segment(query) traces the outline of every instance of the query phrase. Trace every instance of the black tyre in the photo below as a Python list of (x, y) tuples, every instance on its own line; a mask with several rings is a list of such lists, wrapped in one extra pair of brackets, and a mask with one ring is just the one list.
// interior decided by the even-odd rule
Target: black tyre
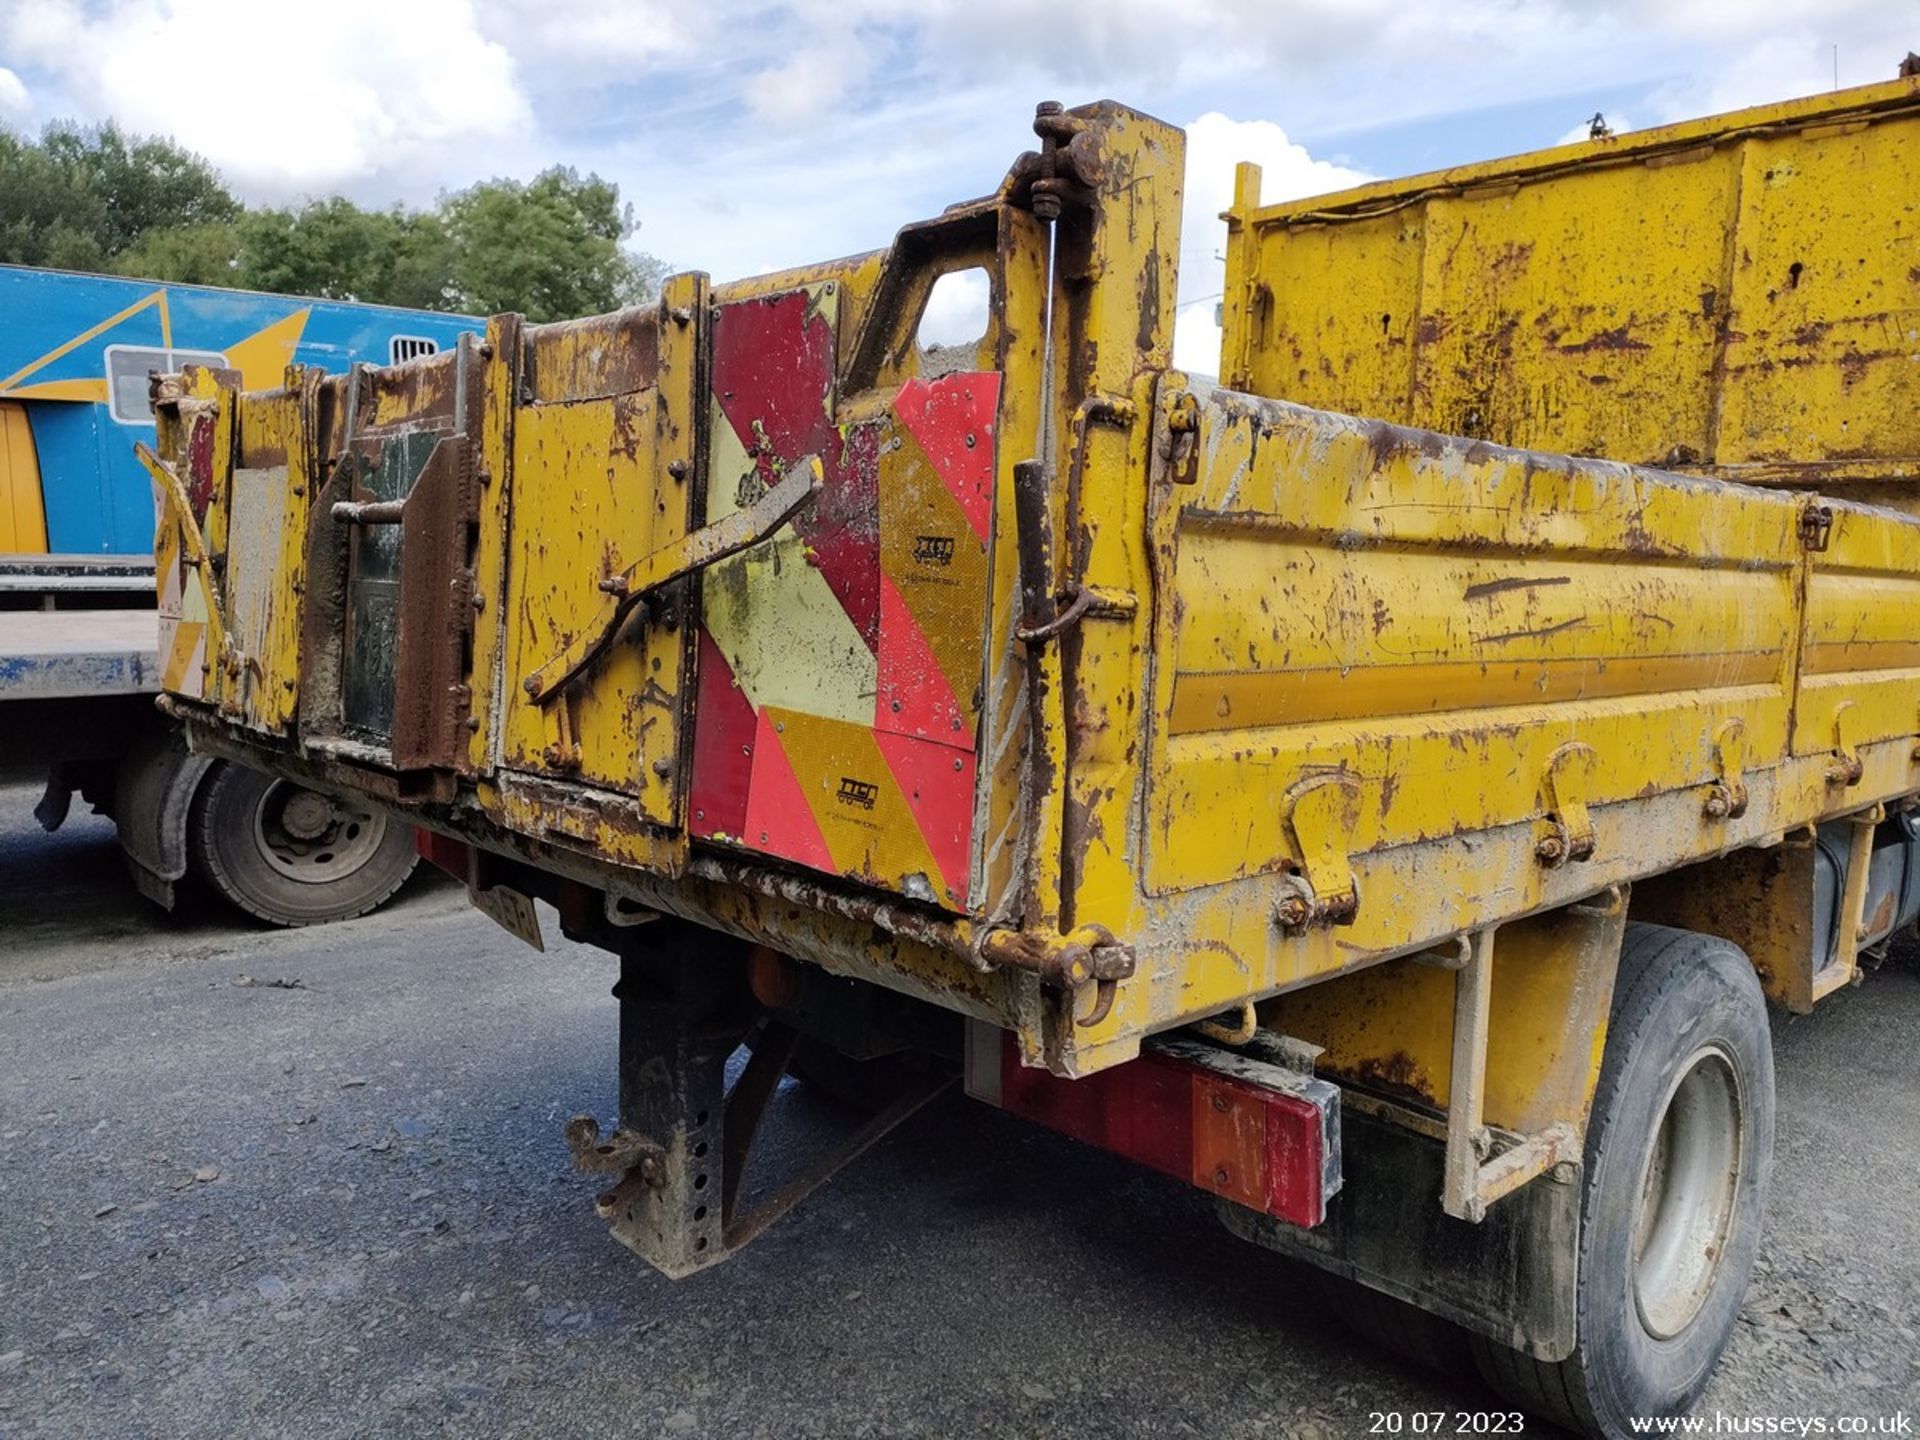
[(210, 771), (195, 798), (190, 817), (189, 847), (196, 872), (218, 893), (252, 915), (280, 926), (301, 926), (348, 918), (369, 912), (390, 897), (411, 874), (417, 859), (411, 829), (360, 800), (327, 794), (236, 765), (222, 763)]
[(1684, 1414), (1698, 1398), (1733, 1333), (1759, 1242), (1775, 1132), (1773, 1060), (1762, 992), (1748, 957), (1725, 940), (1656, 926), (1628, 926), (1607, 1043), (1586, 1142), (1575, 1352), (1551, 1365), (1474, 1336), (1474, 1352), (1488, 1381), (1515, 1403), (1575, 1430), (1599, 1437), (1632, 1436), (1634, 1419)]

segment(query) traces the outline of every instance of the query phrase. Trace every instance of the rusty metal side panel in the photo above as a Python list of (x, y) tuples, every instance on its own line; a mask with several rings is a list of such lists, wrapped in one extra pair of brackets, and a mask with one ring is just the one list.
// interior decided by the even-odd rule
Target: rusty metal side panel
[[(1161, 892), (1312, 865), (1311, 843), (1291, 832), (1288, 793), (1330, 776), (1349, 792), (1332, 818), (1343, 855), (1494, 828), (1541, 815), (1543, 788), (1563, 746), (1581, 745), (1579, 784), (1588, 805), (1697, 786), (1713, 778), (1715, 732), (1738, 721), (1751, 764), (1771, 763), (1786, 750), (1800, 552), (1793, 499), (1606, 464), (1517, 452), (1219, 393), (1202, 410), (1196, 483), (1164, 490), (1155, 524), (1163, 582), (1177, 599), (1156, 640), (1161, 748), (1150, 782), (1146, 884)], [(1383, 896), (1380, 938), (1405, 920)], [(1375, 934), (1364, 903), (1354, 939)], [(1202, 832), (1233, 836), (1232, 845), (1198, 843)]]
[(1809, 553), (1802, 654), (1793, 738), (1795, 755), (1833, 753), (1840, 762), (1841, 794), (1852, 783), (1859, 747), (1881, 741), (1920, 735), (1920, 526), (1913, 518), (1864, 506), (1831, 503), (1831, 528), (1821, 537), (1825, 547)]
[(1920, 157), (1920, 86), (1908, 79), (1275, 206), (1259, 205), (1257, 168), (1244, 167), (1229, 225), (1222, 373), (1236, 389), (1500, 443), (1865, 496), (1880, 489), (1909, 509), (1920, 493), (1920, 414), (1912, 379), (1920, 350), (1920, 278), (1905, 210), (1889, 202)]
[[(463, 347), (403, 367), (356, 370), (362, 393), (336, 409), (341, 427), (338, 451), (349, 463), (347, 501), (356, 505), (405, 503), (441, 440), (462, 431), (464, 399)], [(400, 709), (398, 688), (415, 684), (424, 677), (403, 674), (398, 667), (405, 529), (400, 523), (369, 523), (352, 525), (347, 556), (342, 679), (342, 720), (348, 732), (382, 747), (391, 747), (396, 711)]]
[(236, 461), (232, 474), (227, 554), (225, 558), (226, 608), (237, 666), (228, 688), (245, 724), (283, 733), (292, 725), (299, 705), (301, 650), (300, 611), (306, 576), (306, 533), (310, 520), (317, 467), (316, 430), (320, 374), (295, 366), (280, 390), (245, 395), (236, 403)]
[(1730, 308), (1725, 330), (1712, 461), (1722, 467), (1824, 463), (1803, 483), (1830, 484), (1855, 466), (1874, 465), (1880, 478), (1920, 477), (1920, 260), (1920, 239), (1908, 208), (1894, 201), (1920, 166), (1920, 107), (1870, 122), (1862, 118), (1745, 141), (1739, 215), (1733, 238)]
[(705, 280), (686, 274), (669, 281), (661, 305), (588, 320), (525, 328), (520, 349), (521, 385), (511, 419), (511, 511), (507, 545), (503, 680), (497, 702), (503, 767), (624, 797), (598, 818), (556, 810), (548, 820), (579, 841), (626, 824), (672, 829), (683, 824), (689, 581), (678, 582), (629, 614), (604, 652), (550, 698), (528, 693), (527, 681), (569, 646), (608, 624), (613, 577), (688, 535), (699, 486), (694, 467), (703, 442), (695, 395), (704, 364)]
[(157, 507), (155, 546), (161, 687), (168, 693), (211, 704), (220, 702), (225, 688), (227, 645), (222, 583), (214, 562), (216, 536), (224, 548), (226, 500), (232, 481), (235, 393), (213, 372), (192, 367), (178, 377), (167, 377), (156, 404), (159, 471), (155, 472)]

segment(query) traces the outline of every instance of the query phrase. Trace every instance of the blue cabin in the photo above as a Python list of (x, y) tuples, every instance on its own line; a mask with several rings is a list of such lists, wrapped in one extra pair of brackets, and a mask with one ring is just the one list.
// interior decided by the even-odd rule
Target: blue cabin
[(151, 483), (132, 453), (135, 441), (155, 439), (148, 397), (149, 373), (198, 364), (238, 370), (249, 390), (277, 387), (290, 363), (341, 371), (354, 362), (396, 364), (450, 347), (461, 332), (482, 328), (476, 318), (372, 305), (0, 265), (0, 555), (150, 555), (156, 516)]

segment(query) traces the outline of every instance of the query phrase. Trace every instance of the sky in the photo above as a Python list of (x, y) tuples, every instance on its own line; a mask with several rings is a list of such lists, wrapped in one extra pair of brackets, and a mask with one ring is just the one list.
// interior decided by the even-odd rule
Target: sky
[(1033, 103), (1112, 98), (1189, 128), (1188, 178), (1176, 361), (1190, 370), (1214, 371), (1223, 209), (1237, 160), (1260, 162), (1269, 202), (1564, 142), (1598, 110), (1620, 131), (1833, 88), (1889, 78), (1908, 49), (1920, 49), (1920, 0), (1051, 0), (308, 0), (0, 0), (0, 124), (32, 132), (50, 119), (115, 120), (134, 131), (169, 134), (211, 160), (242, 199), (276, 204), (341, 192), (363, 204), (429, 204), (439, 192), (564, 162), (616, 181), (639, 221), (635, 247), (720, 280), (881, 247), (899, 226), (991, 189), (1031, 136)]

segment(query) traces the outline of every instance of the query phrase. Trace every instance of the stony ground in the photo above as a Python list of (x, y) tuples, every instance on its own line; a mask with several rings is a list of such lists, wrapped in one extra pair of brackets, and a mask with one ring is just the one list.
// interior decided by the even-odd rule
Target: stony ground
[[(610, 1115), (615, 1041), (610, 959), (560, 942), (538, 958), (470, 911), (451, 888), (419, 880), (383, 915), (323, 930), (263, 932), (207, 906), (173, 918), (145, 906), (123, 882), (107, 825), (84, 817), (51, 838), (33, 828), (30, 791), (0, 787), (0, 1436), (1069, 1436), (1331, 1437), (1366, 1434), (1371, 1411), (1490, 1409), (1498, 1403), (1466, 1378), (1430, 1376), (1380, 1356), (1327, 1321), (1288, 1266), (1225, 1235), (1198, 1196), (955, 1097), (920, 1116), (733, 1263), (676, 1285), (654, 1276), (608, 1238), (591, 1211), (592, 1179), (569, 1171), (560, 1128), (577, 1111)], [(1920, 970), (1891, 967), (1811, 1019), (1777, 1022), (1781, 1116), (1770, 1238), (1738, 1339), (1705, 1404), (1733, 1414), (1884, 1415), (1920, 1398)], [(848, 1117), (790, 1086), (771, 1121), (771, 1166)]]

